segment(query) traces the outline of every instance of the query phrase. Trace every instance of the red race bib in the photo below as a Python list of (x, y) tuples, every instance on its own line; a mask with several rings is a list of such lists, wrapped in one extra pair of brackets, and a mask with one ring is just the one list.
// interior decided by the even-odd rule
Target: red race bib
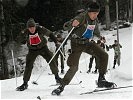
[(40, 37), (39, 36), (37, 32), (35, 35), (29, 35), (30, 46), (31, 45), (38, 45), (41, 41)]

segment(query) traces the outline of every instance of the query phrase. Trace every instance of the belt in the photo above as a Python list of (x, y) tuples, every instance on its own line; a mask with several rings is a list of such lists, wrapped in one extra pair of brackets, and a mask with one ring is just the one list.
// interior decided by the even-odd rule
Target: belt
[(72, 37), (71, 42), (79, 44), (86, 44), (90, 42), (90, 39), (86, 39), (78, 38), (77, 39), (73, 38)]

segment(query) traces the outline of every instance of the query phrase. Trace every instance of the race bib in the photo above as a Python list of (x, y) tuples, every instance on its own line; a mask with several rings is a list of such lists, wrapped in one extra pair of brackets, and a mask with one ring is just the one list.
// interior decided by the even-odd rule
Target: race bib
[(93, 37), (93, 33), (95, 28), (95, 25), (88, 25), (85, 32), (84, 32), (82, 36), (83, 36), (83, 38), (89, 39)]
[(30, 46), (31, 45), (38, 45), (41, 41), (40, 37), (39, 36), (37, 32), (35, 35), (29, 35)]

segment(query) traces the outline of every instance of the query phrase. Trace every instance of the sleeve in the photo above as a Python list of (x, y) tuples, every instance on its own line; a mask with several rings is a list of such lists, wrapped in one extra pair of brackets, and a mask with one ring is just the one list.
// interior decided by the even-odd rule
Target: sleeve
[(81, 25), (85, 19), (86, 13), (87, 12), (82, 12), (84, 13), (81, 13), (74, 18), (73, 20), (77, 20), (80, 24)]
[(51, 39), (55, 42), (53, 43), (57, 43), (57, 39), (53, 34), (53, 32), (46, 28), (42, 26), (38, 26), (40, 30), (40, 31), (42, 34), (48, 36), (46, 37), (50, 37), (50, 39)]
[(58, 43), (57, 39), (53, 34), (52, 32), (49, 36), (51, 40), (52, 39), (56, 45), (57, 42)]
[(100, 32), (98, 24), (98, 18), (95, 23), (96, 23), (95, 26), (94, 35), (95, 35), (100, 38)]
[(53, 32), (48, 29), (42, 26), (38, 26), (39, 29), (42, 34), (48, 36), (49, 38), (49, 35)]
[(65, 22), (63, 26), (64, 31), (65, 30), (69, 30), (68, 31), (72, 29), (72, 20)]
[(81, 13), (69, 21), (68, 20), (65, 24), (64, 22), (63, 29), (66, 30), (71, 30), (72, 28), (72, 23), (75, 19), (76, 20), (80, 23), (79, 25), (83, 24), (83, 22), (85, 19), (85, 17), (86, 13), (84, 12), (82, 13)]
[(123, 45), (119, 44), (120, 48), (122, 48), (122, 46)]

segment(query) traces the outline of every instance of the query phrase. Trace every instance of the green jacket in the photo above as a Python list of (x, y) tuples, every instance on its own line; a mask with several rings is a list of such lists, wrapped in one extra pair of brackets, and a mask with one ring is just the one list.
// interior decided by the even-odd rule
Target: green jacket
[(93, 35), (97, 35), (95, 36), (100, 37), (100, 32), (98, 26), (98, 20), (97, 19), (93, 21), (90, 19), (87, 12), (82, 12), (84, 13), (81, 13), (71, 20), (65, 23), (63, 27), (65, 31), (66, 30), (71, 30), (72, 26), (73, 19), (74, 21), (75, 19), (79, 21), (80, 25), (79, 23), (79, 27), (76, 28), (72, 33), (72, 34), (76, 34), (77, 36), (82, 37), (82, 36), (86, 29), (88, 24), (91, 25), (95, 25), (95, 28), (93, 33), (95, 34)]
[[(26, 44), (27, 43), (28, 48), (34, 50), (40, 49), (45, 46), (47, 45), (47, 41), (45, 37), (43, 36), (47, 36), (50, 37), (56, 44), (57, 40), (56, 38), (51, 31), (42, 26), (36, 26), (36, 30), (34, 34), (31, 34), (29, 30), (27, 29), (23, 29), (25, 30), (21, 31), (21, 33), (17, 36), (16, 41), (21, 44)], [(40, 41), (36, 44), (31, 44), (31, 40), (30, 37), (35, 35), (36, 34), (37, 34), (39, 38), (38, 41)]]

